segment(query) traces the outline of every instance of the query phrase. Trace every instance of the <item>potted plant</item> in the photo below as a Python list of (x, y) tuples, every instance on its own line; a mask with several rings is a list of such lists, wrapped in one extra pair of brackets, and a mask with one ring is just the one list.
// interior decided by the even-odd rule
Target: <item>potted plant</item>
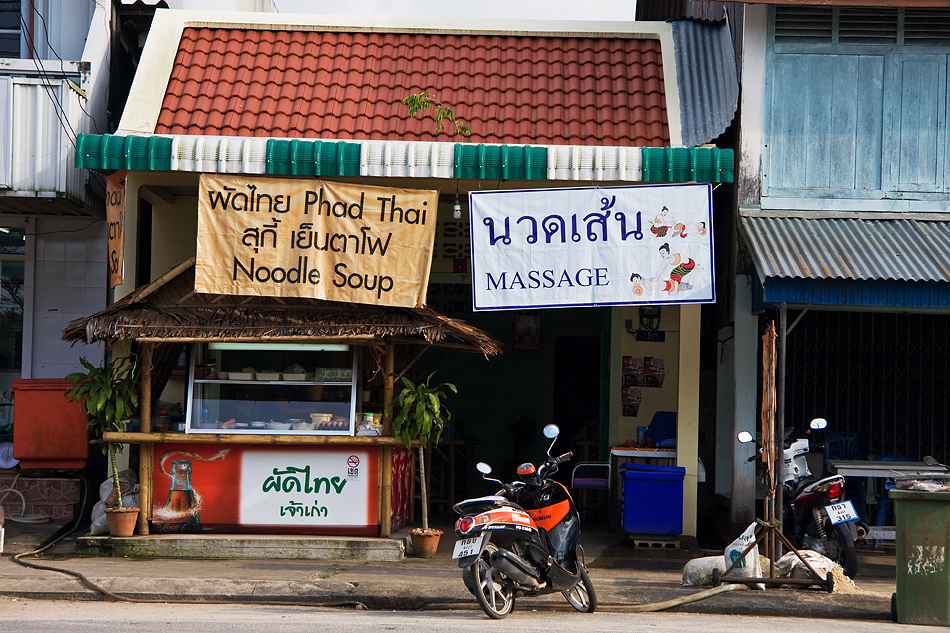
[(447, 397), (446, 388), (457, 394), (455, 384), (443, 383), (431, 387), (431, 381), (436, 372), (432, 372), (424, 381), (417, 384), (404, 376), (400, 377), (403, 387), (386, 409), (387, 415), (395, 409), (399, 411), (393, 419), (393, 430), (395, 439), (410, 448), (412, 441), (419, 441), (418, 452), (421, 487), (422, 509), (422, 529), (416, 528), (409, 531), (415, 556), (430, 557), (435, 554), (442, 531), (430, 528), (428, 522), (428, 502), (425, 467), (425, 447), (431, 440), (435, 445), (439, 441), (445, 425), (451, 418), (451, 412), (444, 406), (443, 401)]
[(71, 373), (65, 377), (76, 385), (65, 394), (67, 399), (78, 402), (82, 408), (89, 416), (87, 427), (91, 434), (90, 444), (102, 444), (102, 453), (108, 456), (108, 463), (117, 505), (105, 510), (111, 534), (117, 536), (131, 536), (137, 520), (139, 508), (123, 508), (116, 453), (122, 451), (122, 445), (104, 441), (104, 433), (124, 431), (123, 420), (132, 414), (139, 402), (138, 386), (133, 376), (133, 364), (130, 357), (120, 357), (96, 367), (84, 358), (79, 359), (86, 371)]

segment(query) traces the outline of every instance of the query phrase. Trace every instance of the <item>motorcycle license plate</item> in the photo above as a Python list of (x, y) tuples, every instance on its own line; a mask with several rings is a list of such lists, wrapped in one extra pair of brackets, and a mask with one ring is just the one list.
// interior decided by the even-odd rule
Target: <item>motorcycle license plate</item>
[(487, 534), (486, 532), (477, 537), (467, 538), (456, 541), (452, 558), (455, 559), (477, 555), (481, 549), (482, 541)]
[(851, 501), (845, 501), (840, 503), (825, 506), (826, 511), (832, 524), (835, 525), (846, 522), (856, 520), (859, 518)]

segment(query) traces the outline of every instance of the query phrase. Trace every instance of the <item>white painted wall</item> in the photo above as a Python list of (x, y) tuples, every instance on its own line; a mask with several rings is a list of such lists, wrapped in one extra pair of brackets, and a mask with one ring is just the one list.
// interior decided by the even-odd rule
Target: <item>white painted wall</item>
[(32, 296), (32, 345), (28, 356), (25, 347), (23, 361), (24, 377), (39, 378), (60, 378), (81, 368), (79, 358), (83, 355), (96, 365), (101, 360), (103, 351), (99, 345), (89, 347), (78, 344), (71, 347), (62, 338), (63, 327), (72, 320), (98, 311), (107, 306), (106, 224), (102, 221), (93, 221), (89, 218), (40, 218), (35, 221), (35, 250), (33, 284), (26, 291)]

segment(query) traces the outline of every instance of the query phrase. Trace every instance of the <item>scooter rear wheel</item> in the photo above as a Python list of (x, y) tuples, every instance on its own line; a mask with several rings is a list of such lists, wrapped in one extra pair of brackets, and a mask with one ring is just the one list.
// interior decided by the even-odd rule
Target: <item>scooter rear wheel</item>
[(497, 551), (497, 546), (493, 543), (488, 543), (482, 553), (473, 565), (469, 567), (475, 587), (474, 592), (476, 599), (483, 611), (492, 619), (501, 619), (507, 616), (513, 609), (515, 598), (512, 584), (503, 573), (496, 569), (492, 568), (489, 562), (491, 553)]
[(836, 562), (841, 565), (845, 574), (852, 579), (856, 577), (858, 569), (858, 565), (856, 549), (853, 542), (838, 530), (835, 530), (834, 537), (838, 550), (838, 556)]
[(596, 608), (596, 597), (594, 588), (585, 567), (579, 564), (580, 570), (580, 579), (578, 583), (569, 590), (562, 591), (562, 593), (569, 603), (573, 607), (578, 611), (584, 613), (593, 613)]

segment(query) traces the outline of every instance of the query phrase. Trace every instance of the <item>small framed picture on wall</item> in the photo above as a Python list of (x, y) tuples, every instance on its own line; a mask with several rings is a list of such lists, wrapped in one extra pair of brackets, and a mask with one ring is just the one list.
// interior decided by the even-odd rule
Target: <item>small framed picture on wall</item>
[(541, 327), (541, 318), (540, 314), (516, 314), (514, 317), (514, 333), (513, 348), (517, 350), (536, 350), (540, 349)]

